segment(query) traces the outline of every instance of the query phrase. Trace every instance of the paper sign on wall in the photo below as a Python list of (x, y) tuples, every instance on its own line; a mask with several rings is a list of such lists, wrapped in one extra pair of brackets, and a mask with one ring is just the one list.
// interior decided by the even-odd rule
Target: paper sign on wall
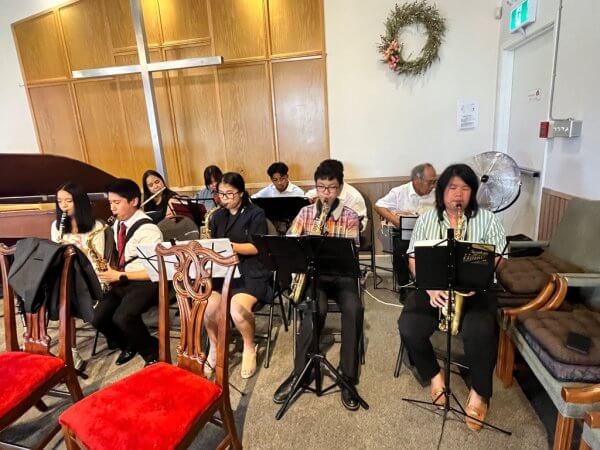
[(478, 115), (479, 107), (478, 102), (472, 101), (459, 101), (457, 108), (457, 126), (459, 130), (473, 129), (478, 127)]

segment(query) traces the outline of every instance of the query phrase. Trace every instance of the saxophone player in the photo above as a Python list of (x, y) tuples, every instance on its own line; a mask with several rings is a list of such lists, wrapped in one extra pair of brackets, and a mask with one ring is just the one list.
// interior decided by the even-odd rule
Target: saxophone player
[[(439, 178), (435, 191), (436, 207), (417, 219), (410, 243), (408, 253), (413, 253), (415, 241), (431, 239), (444, 239), (448, 228), (462, 228), (462, 240), (493, 244), (499, 252), (506, 246), (505, 232), (499, 220), (492, 212), (479, 208), (476, 198), (478, 187), (478, 177), (468, 165), (456, 164), (446, 168)], [(492, 381), (497, 349), (497, 300), (495, 294), (488, 292), (479, 292), (465, 300), (461, 334), (472, 380), (472, 385), (465, 409), (468, 415), (484, 421), (492, 392)], [(421, 379), (431, 382), (431, 398), (442, 407), (446, 399), (441, 395), (445, 387), (443, 374), (437, 362), (430, 340), (431, 335), (438, 326), (438, 308), (444, 307), (449, 300), (447, 291), (430, 290), (426, 291), (416, 291), (408, 298), (399, 319), (400, 336)], [(469, 428), (476, 431), (482, 427), (480, 423), (466, 417), (466, 422)], [(412, 256), (409, 260), (409, 269), (415, 275), (415, 261)]]
[[(316, 185), (317, 201), (311, 205), (302, 208), (290, 227), (288, 234), (297, 235), (314, 234), (314, 222), (323, 222), (321, 233), (334, 237), (342, 237), (354, 239), (358, 247), (360, 220), (356, 212), (343, 204), (338, 197), (343, 187), (343, 173), (338, 165), (323, 161), (316, 170), (314, 177)], [(319, 314), (318, 327), (322, 329), (327, 313), (327, 298), (333, 298), (341, 308), (342, 332), (342, 339), (340, 361), (340, 370), (347, 382), (358, 384), (359, 348), (359, 339), (362, 328), (363, 309), (359, 296), (356, 278), (344, 278), (328, 276), (319, 276), (317, 292)], [(296, 342), (296, 354), (293, 371), (274, 393), (274, 403), (284, 403), (291, 390), (306, 364), (306, 356), (310, 349), (312, 338), (312, 314), (305, 313), (302, 320), (300, 334)], [(358, 401), (349, 390), (342, 387), (341, 392), (342, 403), (348, 410), (356, 410), (359, 406)], [(325, 204), (330, 208), (324, 222), (320, 217)], [(304, 292), (310, 292), (311, 288), (309, 283)]]

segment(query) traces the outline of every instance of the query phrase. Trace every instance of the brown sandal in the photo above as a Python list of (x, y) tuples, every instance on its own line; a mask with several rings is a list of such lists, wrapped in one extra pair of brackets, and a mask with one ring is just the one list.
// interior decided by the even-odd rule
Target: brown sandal
[(488, 409), (488, 405), (484, 403), (484, 404), (478, 407), (474, 406), (470, 404), (471, 394), (470, 392), (467, 402), (467, 405), (464, 411), (469, 415), (465, 416), (465, 421), (469, 429), (475, 431), (479, 431), (483, 426), (482, 422), (484, 421), (487, 414)]

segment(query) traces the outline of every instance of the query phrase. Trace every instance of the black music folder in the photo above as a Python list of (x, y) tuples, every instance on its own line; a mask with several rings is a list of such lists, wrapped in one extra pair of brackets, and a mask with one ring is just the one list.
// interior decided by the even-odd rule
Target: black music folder
[(251, 201), (263, 209), (267, 218), (273, 222), (277, 221), (284, 222), (292, 222), (302, 208), (310, 204), (310, 201), (304, 197), (266, 197), (264, 198), (252, 198)]
[(495, 268), (495, 245), (489, 244), (455, 241), (455, 262), (450, 259), (448, 249), (445, 244), (437, 245), (438, 241), (433, 244), (425, 240), (422, 246), (419, 242), (415, 246), (415, 257), (416, 287), (422, 289), (434, 289), (447, 290), (449, 280), (449, 272), (452, 262), (455, 268), (453, 289), (462, 291), (479, 290), (487, 290), (493, 280)]

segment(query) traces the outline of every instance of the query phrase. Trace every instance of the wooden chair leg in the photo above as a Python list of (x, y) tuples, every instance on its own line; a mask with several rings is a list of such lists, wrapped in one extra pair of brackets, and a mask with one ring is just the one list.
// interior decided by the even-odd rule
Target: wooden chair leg
[(515, 358), (515, 348), (513, 343), (507, 335), (507, 339), (505, 341), (505, 351), (504, 366), (502, 382), (505, 388), (510, 388), (513, 383), (513, 377)]
[(70, 430), (63, 426), (62, 428), (64, 440), (67, 450), (80, 450), (80, 448), (77, 442), (74, 437), (70, 431)]
[(229, 402), (229, 398), (227, 398), (222, 401), (219, 409), (221, 417), (223, 421), (223, 425), (229, 439), (230, 444), (230, 448), (242, 450), (242, 446), (237, 433), (232, 411)]
[(507, 334), (504, 329), (500, 328), (498, 344), (497, 360), (495, 369), (496, 377), (501, 380), (503, 380), (503, 375), (505, 370), (506, 360), (505, 362), (506, 354), (505, 356), (506, 348), (506, 342)]
[(572, 441), (573, 431), (575, 419), (565, 417), (560, 414), (558, 414), (557, 418), (554, 441), (553, 450), (570, 450)]
[(83, 394), (77, 378), (77, 374), (72, 369), (67, 375), (65, 381), (66, 384), (72, 399), (74, 403), (82, 399), (83, 398)]

